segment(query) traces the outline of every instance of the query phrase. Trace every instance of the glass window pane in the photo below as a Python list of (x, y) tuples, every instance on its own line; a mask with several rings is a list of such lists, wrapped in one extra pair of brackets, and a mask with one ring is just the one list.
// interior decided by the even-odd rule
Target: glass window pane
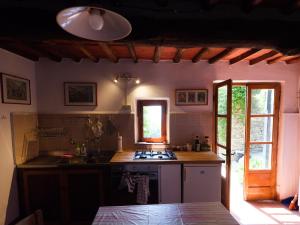
[(273, 114), (274, 110), (274, 89), (252, 89), (251, 92), (251, 113), (252, 115), (259, 114)]
[(250, 135), (250, 141), (253, 142), (272, 142), (272, 138), (273, 122), (273, 117), (253, 117), (255, 118), (251, 118), (251, 123), (250, 128), (251, 126)]
[(235, 160), (237, 161), (244, 155), (245, 147), (245, 131), (246, 99), (246, 86), (233, 86), (232, 89), (232, 117), (231, 142), (231, 146), (232, 152), (235, 152)]
[(222, 117), (218, 117), (217, 120), (217, 143), (221, 145), (226, 146), (226, 136), (227, 132), (226, 134), (227, 124), (227, 118)]
[(217, 146), (217, 151), (218, 155), (221, 159), (225, 160), (225, 163), (222, 163), (221, 169), (221, 173), (222, 177), (226, 177), (226, 149), (225, 149), (221, 147)]
[(250, 154), (249, 169), (252, 170), (270, 170), (271, 168), (272, 147), (272, 144), (251, 144), (250, 147)]
[(154, 106), (143, 106), (143, 130), (144, 138), (160, 138), (161, 136), (161, 131), (162, 111), (162, 106), (158, 106), (152, 105)]
[(227, 113), (227, 86), (223, 86), (223, 87), (218, 88), (218, 105), (217, 114), (222, 115), (226, 115)]

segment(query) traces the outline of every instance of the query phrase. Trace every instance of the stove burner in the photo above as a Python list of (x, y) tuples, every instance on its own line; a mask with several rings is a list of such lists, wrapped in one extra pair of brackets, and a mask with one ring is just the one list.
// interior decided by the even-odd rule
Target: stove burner
[(174, 152), (170, 151), (171, 150), (159, 151), (155, 151), (139, 150), (135, 152), (134, 159), (137, 160), (141, 160), (145, 159), (150, 160), (176, 160), (177, 158)]

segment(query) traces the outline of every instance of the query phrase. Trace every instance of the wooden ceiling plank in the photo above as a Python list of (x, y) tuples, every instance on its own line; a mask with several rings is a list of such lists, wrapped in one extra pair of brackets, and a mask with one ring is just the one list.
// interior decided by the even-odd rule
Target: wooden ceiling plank
[(253, 48), (249, 50), (229, 60), (229, 64), (231, 65), (243, 60), (244, 59), (252, 55), (261, 50), (262, 49), (259, 49)]
[(195, 54), (195, 55), (192, 59), (193, 64), (194, 63), (198, 62), (203, 54), (208, 51), (208, 48), (203, 48), (199, 50), (197, 54)]
[(128, 43), (127, 46), (132, 59), (133, 59), (134, 63), (137, 63), (138, 61), (138, 59), (136, 53), (135, 48), (133, 43)]
[(161, 50), (160, 46), (156, 45), (155, 48), (153, 57), (153, 61), (154, 63), (158, 63), (160, 60), (160, 50)]
[(227, 48), (218, 54), (209, 59), (208, 62), (210, 64), (212, 64), (220, 60), (231, 53), (234, 49), (235, 48)]
[(287, 56), (283, 55), (280, 55), (282, 56), (278, 56), (272, 59), (268, 60), (267, 59), (267, 64), (272, 64), (276, 63), (280, 61)]
[(300, 62), (300, 56), (297, 56), (293, 58), (285, 61), (287, 64), (292, 64)]
[(97, 58), (87, 50), (84, 46), (80, 45), (77, 45), (78, 49), (88, 58), (92, 61), (96, 63), (100, 60)]
[(48, 46), (49, 46), (48, 52), (49, 51), (50, 51), (54, 54), (57, 55), (62, 58), (69, 58), (73, 60), (75, 62), (80, 62), (81, 58), (80, 57), (70, 56), (69, 55), (71, 54), (67, 54), (59, 44), (55, 43), (52, 41), (43, 41), (43, 45), (44, 44)]
[(43, 55), (52, 60), (56, 62), (61, 62), (62, 58), (63, 57), (56, 55), (58, 54), (54, 54), (48, 50), (43, 48), (39, 46), (34, 46), (29, 44), (28, 47), (30, 48), (34, 51), (40, 54), (41, 55)]
[(277, 54), (278, 54), (278, 52), (273, 50), (270, 50), (272, 51), (266, 53), (262, 55), (257, 57), (258, 58), (251, 59), (249, 62), (250, 65), (253, 65), (258, 63)]
[(113, 63), (117, 63), (119, 59), (116, 57), (111, 48), (108, 44), (103, 42), (99, 42), (98, 44), (102, 49), (110, 61), (115, 62)]
[(177, 51), (175, 57), (173, 59), (174, 64), (175, 63), (179, 63), (182, 57), (182, 56), (184, 49), (180, 48), (177, 48)]

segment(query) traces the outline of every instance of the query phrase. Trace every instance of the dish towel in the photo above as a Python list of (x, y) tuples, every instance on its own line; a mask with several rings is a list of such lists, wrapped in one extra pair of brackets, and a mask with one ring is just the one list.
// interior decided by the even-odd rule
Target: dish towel
[(119, 190), (124, 188), (127, 187), (129, 193), (133, 193), (136, 185), (137, 185), (137, 195), (136, 202), (139, 204), (147, 204), (148, 200), (149, 195), (150, 197), (149, 180), (149, 176), (145, 175), (130, 175), (129, 171), (123, 174), (118, 188)]
[(129, 172), (125, 172), (127, 173), (123, 173), (120, 183), (118, 188), (119, 190), (124, 188), (127, 187), (129, 193), (133, 193), (134, 191), (136, 180), (135, 182), (135, 177), (129, 174)]
[(143, 175), (139, 175), (135, 176), (135, 177), (137, 185), (137, 200), (136, 200), (138, 204), (147, 204), (148, 200), (149, 195), (150, 197), (149, 182), (149, 176)]

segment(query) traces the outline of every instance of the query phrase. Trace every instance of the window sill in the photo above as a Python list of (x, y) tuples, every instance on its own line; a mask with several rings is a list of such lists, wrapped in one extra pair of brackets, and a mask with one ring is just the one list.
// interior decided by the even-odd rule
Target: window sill
[(149, 142), (137, 142), (134, 144), (139, 145), (167, 145), (170, 143), (163, 143)]

